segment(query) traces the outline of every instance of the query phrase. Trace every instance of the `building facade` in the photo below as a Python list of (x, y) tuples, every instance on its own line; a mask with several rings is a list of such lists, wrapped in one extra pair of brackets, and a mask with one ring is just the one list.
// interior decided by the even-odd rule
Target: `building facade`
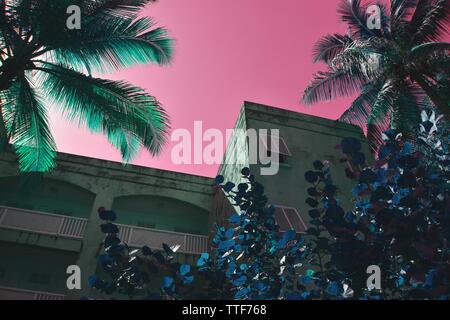
[[(309, 217), (308, 212), (311, 208), (304, 202), (308, 198), (307, 189), (312, 186), (303, 178), (306, 172), (313, 169), (314, 160), (326, 161), (330, 163), (333, 178), (340, 191), (339, 196), (344, 208), (349, 207), (351, 199), (351, 188), (354, 183), (345, 176), (345, 163), (341, 162), (343, 155), (338, 147), (343, 138), (353, 137), (361, 141), (364, 153), (369, 157), (370, 151), (363, 132), (359, 127), (340, 122), (245, 101), (242, 107), (235, 125), (235, 131), (228, 144), (225, 157), (229, 161), (224, 161), (219, 170), (219, 174), (224, 176), (226, 181), (237, 183), (241, 181), (241, 169), (248, 166), (251, 172), (265, 188), (265, 192), (271, 204), (277, 207), (276, 212), (276, 219), (282, 230), (293, 229), (301, 233), (305, 232), (309, 224)], [(258, 137), (263, 139), (261, 145), (264, 153), (278, 153), (279, 165), (278, 172), (274, 175), (264, 174), (261, 169), (269, 166), (252, 162), (249, 153), (249, 141), (245, 133), (252, 129), (259, 133)], [(230, 213), (230, 207), (227, 199), (219, 192), (215, 197), (215, 203), (211, 220), (225, 222)], [(273, 129), (279, 129), (279, 145), (278, 150), (270, 150), (270, 138), (265, 137), (264, 129), (268, 133)], [(238, 159), (237, 164), (232, 159)]]
[[(164, 243), (171, 245), (181, 244), (177, 259), (189, 262), (194, 261), (197, 255), (208, 250), (208, 238), (213, 223), (226, 224), (227, 219), (235, 210), (220, 189), (214, 188), (214, 179), (130, 165), (66, 154), (58, 154), (56, 169), (40, 178), (28, 179), (19, 176), (16, 156), (11, 152), (4, 152), (0, 157), (0, 299), (74, 299), (87, 295), (96, 295), (87, 286), (87, 278), (97, 270), (97, 257), (101, 251), (102, 235), (97, 211), (99, 207), (112, 208), (118, 215), (117, 222), (120, 227), (120, 238), (129, 245), (137, 247), (144, 245), (157, 249)], [(238, 164), (223, 164), (218, 173), (224, 175), (227, 181), (240, 182), (240, 171), (246, 165), (264, 186), (270, 202), (277, 206), (277, 221), (282, 229), (294, 228), (299, 233), (305, 232), (308, 227), (308, 209), (305, 204), (307, 184), (303, 174), (311, 169), (313, 160), (328, 160), (333, 166), (334, 176), (342, 191), (342, 201), (348, 202), (350, 183), (345, 176), (343, 166), (340, 162), (340, 151), (335, 148), (344, 137), (353, 137), (364, 140), (363, 132), (359, 128), (329, 120), (248, 102), (244, 102), (235, 126), (236, 130), (228, 145), (225, 158), (239, 158)], [(260, 174), (261, 164), (250, 163), (248, 139), (241, 133), (249, 129), (280, 129), (279, 170), (277, 174), (268, 176)], [(83, 290), (66, 290), (66, 268), (71, 265), (81, 266)], [(265, 145), (267, 152), (275, 152)]]
[[(26, 179), (18, 175), (17, 159), (12, 152), (4, 152), (0, 158), (0, 299), (54, 299), (75, 298), (92, 294), (86, 285), (88, 276), (96, 272), (97, 264), (96, 257), (100, 254), (103, 237), (97, 211), (99, 207), (112, 208), (117, 214), (117, 222), (120, 226), (120, 238), (134, 248), (145, 244), (158, 250), (163, 243), (181, 245), (177, 259), (191, 261), (197, 255), (207, 250), (208, 221), (214, 197), (213, 179), (167, 171), (135, 166), (127, 166), (117, 163), (67, 154), (59, 154), (56, 169), (43, 177)], [(66, 280), (68, 276), (65, 271), (69, 265), (79, 265), (82, 273), (82, 290), (67, 291)]]

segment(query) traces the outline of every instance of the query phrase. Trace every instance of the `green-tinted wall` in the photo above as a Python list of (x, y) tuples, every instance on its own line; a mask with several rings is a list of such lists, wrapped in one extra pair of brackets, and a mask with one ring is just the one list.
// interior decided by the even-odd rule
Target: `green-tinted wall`
[(76, 264), (77, 254), (72, 252), (42, 248), (34, 246), (0, 242), (0, 252), (1, 256), (0, 263), (0, 286), (64, 294), (66, 290), (66, 280), (68, 276), (66, 270), (68, 266)]
[(194, 234), (206, 235), (208, 228), (208, 212), (200, 208), (185, 202), (170, 198), (153, 196), (128, 196), (115, 199), (113, 207), (118, 216), (118, 223), (123, 224), (139, 226), (147, 228), (154, 228), (164, 230)]
[[(261, 164), (250, 163), (251, 171), (259, 182), (263, 184), (270, 204), (295, 208), (308, 226), (310, 219), (308, 213), (310, 207), (304, 202), (308, 197), (307, 189), (311, 186), (304, 178), (305, 173), (313, 168), (314, 160), (326, 161), (330, 163), (334, 181), (339, 188), (339, 197), (345, 209), (349, 209), (352, 197), (351, 189), (355, 183), (345, 176), (345, 163), (341, 163), (342, 152), (336, 148), (341, 142), (343, 138), (353, 137), (363, 141), (363, 149), (370, 163), (370, 153), (361, 128), (335, 121), (253, 103), (245, 102), (238, 119), (245, 119), (237, 122), (236, 127), (247, 129), (264, 130), (277, 129), (286, 144), (291, 154), (284, 163), (280, 164), (278, 172), (274, 175), (261, 175)], [(220, 168), (219, 174), (223, 175), (226, 181), (231, 181), (239, 184), (240, 171), (244, 165), (240, 166), (223, 164)], [(229, 206), (223, 206), (223, 196), (219, 193), (216, 198), (214, 213), (216, 220), (223, 220), (230, 215)], [(248, 154), (249, 147), (240, 142), (237, 147)], [(234, 146), (230, 142), (231, 148), (227, 150), (227, 154), (234, 151)], [(236, 132), (231, 141), (239, 141)]]
[(95, 195), (76, 186), (56, 180), (44, 180), (31, 185), (26, 185), (20, 178), (14, 177), (7, 177), (5, 178), (0, 178), (0, 205), (58, 214), (79, 217), (88, 218), (95, 198)]

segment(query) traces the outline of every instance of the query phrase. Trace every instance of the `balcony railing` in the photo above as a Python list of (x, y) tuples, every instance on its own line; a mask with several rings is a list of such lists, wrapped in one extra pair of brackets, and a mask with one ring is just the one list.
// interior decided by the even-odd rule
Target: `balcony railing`
[(0, 300), (64, 300), (65, 296), (61, 294), (57, 294), (45, 292), (36, 291), (21, 289), (5, 287), (0, 287)]
[(87, 224), (87, 219), (66, 216), (47, 213), (23, 209), (6, 207), (0, 206), (0, 227), (3, 228), (10, 229), (33, 232), (50, 235), (57, 236), (80, 239), (83, 237)]
[(130, 246), (133, 247), (140, 247), (146, 245), (153, 249), (162, 249), (162, 244), (164, 243), (170, 246), (180, 245), (178, 252), (190, 254), (200, 254), (208, 250), (208, 237), (204, 236), (167, 231), (151, 229), (126, 225), (119, 225), (119, 238)]
[[(0, 206), (0, 228), (33, 232), (43, 234), (79, 239), (83, 238), (88, 220), (86, 219), (66, 216), (15, 208)], [(126, 225), (119, 225), (119, 236), (122, 241), (133, 247), (138, 247), (146, 245), (154, 249), (162, 249), (163, 242), (170, 246), (175, 245), (180, 245), (178, 252), (189, 254), (200, 254), (208, 250), (208, 237), (204, 236), (167, 231), (152, 229)]]

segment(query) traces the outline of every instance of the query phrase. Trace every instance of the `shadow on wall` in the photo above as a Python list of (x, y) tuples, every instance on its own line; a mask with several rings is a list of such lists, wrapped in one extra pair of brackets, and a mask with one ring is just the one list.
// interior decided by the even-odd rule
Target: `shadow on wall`
[(209, 214), (206, 210), (186, 202), (168, 197), (152, 196), (125, 196), (114, 199), (113, 209), (117, 214), (117, 223), (121, 224), (132, 225), (147, 228), (171, 231), (191, 234), (204, 235), (208, 235), (208, 222)]
[(66, 182), (50, 179), (45, 179), (37, 184), (29, 186), (23, 183), (21, 177), (6, 177), (0, 179), (0, 205), (56, 214), (84, 218), (89, 218), (95, 198), (95, 194), (78, 186)]

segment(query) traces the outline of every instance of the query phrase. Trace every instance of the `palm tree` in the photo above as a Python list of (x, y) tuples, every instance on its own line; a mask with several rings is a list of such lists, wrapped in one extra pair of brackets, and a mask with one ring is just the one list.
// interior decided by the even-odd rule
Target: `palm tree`
[(349, 31), (347, 35), (333, 34), (322, 37), (317, 43), (314, 49), (314, 60), (325, 62), (329, 70), (316, 73), (304, 93), (302, 101), (306, 104), (310, 104), (325, 100), (331, 100), (338, 96), (350, 96), (359, 94), (345, 113), (341, 116), (340, 120), (361, 126), (367, 130), (368, 137), (374, 151), (381, 142), (380, 137), (385, 128), (390, 125), (405, 132), (419, 124), (421, 103), (427, 96), (439, 111), (448, 119), (450, 115), (449, 105), (450, 51), (450, 43), (438, 42), (448, 31), (450, 16), (450, 0), (391, 0), (388, 6), (378, 3), (380, 14), (381, 28), (373, 29), (367, 22), (372, 15), (368, 4), (362, 4), (360, 0), (342, 0), (338, 12), (343, 22), (348, 23)]
[[(165, 141), (168, 129), (168, 116), (156, 99), (141, 89), (122, 81), (112, 81), (93, 77), (92, 72), (103, 73), (110, 72), (135, 65), (149, 63), (166, 64), (171, 60), (172, 45), (165, 29), (156, 27), (151, 19), (138, 17), (139, 10), (153, 0), (0, 0), (0, 146), (11, 142), (19, 158), (20, 170), (24, 172), (47, 172), (55, 166), (56, 146), (48, 125), (48, 107), (54, 104), (66, 119), (95, 133), (104, 134), (110, 143), (121, 151), (124, 161), (130, 161), (143, 146), (153, 154), (159, 153)], [(71, 29), (67, 28), (68, 6), (77, 5), (81, 10), (81, 29)]]

